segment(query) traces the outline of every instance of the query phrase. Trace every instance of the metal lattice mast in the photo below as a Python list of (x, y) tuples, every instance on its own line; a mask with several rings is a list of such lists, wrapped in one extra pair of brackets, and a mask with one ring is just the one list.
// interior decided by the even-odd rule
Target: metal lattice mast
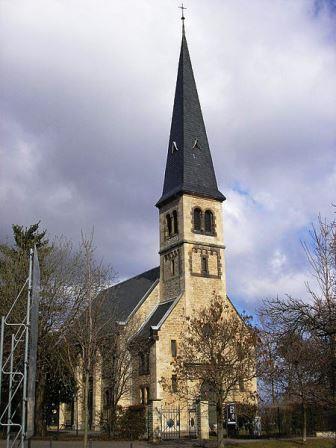
[(24, 353), (23, 378), (22, 410), (21, 436), (21, 446), (24, 447), (24, 442), (26, 435), (26, 424), (27, 402), (27, 394), (28, 372), (29, 343), (30, 333), (30, 317), (31, 312), (30, 311), (32, 303), (32, 283), (34, 256), (33, 250), (30, 250), (29, 261), (28, 293), (27, 301), (26, 316), (25, 346)]
[[(34, 430), (33, 422), (36, 369), (37, 331), (40, 279), (39, 263), (36, 248), (29, 251), (29, 268), (28, 277), (14, 301), (6, 316), (1, 318), (0, 342), (0, 403), (6, 403), (0, 417), (0, 426), (6, 428), (7, 435), (6, 440), (6, 448), (14, 448), (18, 442), (20, 448), (24, 448), (26, 440), (32, 436)], [(15, 313), (24, 299), (24, 290), (28, 284), (28, 290), (25, 316), (22, 321), (17, 322), (17, 317)], [(11, 336), (11, 344), (9, 353), (5, 353), (5, 342)], [(7, 383), (8, 387), (7, 399), (4, 398)]]

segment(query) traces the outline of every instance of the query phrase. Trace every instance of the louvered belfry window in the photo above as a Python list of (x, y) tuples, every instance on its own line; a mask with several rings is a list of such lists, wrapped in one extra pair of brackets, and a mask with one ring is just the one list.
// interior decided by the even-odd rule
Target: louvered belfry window
[(168, 213), (166, 216), (166, 221), (167, 235), (169, 238), (172, 234), (172, 220), (170, 215)]
[(178, 223), (177, 212), (175, 209), (173, 212), (173, 233), (176, 234), (178, 233)]
[(204, 222), (205, 232), (211, 234), (215, 233), (214, 232), (214, 222), (213, 213), (209, 210), (208, 209), (205, 213), (204, 218)]

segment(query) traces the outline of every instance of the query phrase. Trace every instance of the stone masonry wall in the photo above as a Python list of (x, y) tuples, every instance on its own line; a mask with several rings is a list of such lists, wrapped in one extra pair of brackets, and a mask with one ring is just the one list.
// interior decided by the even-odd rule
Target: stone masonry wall
[[(183, 238), (185, 242), (183, 246), (184, 257), (183, 255), (185, 278), (186, 310), (187, 315), (193, 315), (194, 311), (207, 305), (214, 293), (226, 298), (226, 287), (223, 232), (222, 211), (222, 205), (220, 202), (205, 198), (201, 198), (188, 195), (184, 195), (182, 199), (184, 224), (183, 222), (184, 233)], [(214, 218), (214, 235), (208, 235), (203, 231), (200, 233), (193, 230), (193, 212), (196, 207), (201, 209), (203, 213), (207, 210), (212, 211)], [(204, 276), (201, 272), (201, 257), (206, 257), (208, 261), (208, 275)]]
[[(160, 295), (161, 301), (173, 298), (180, 294), (184, 287), (183, 282), (183, 269), (184, 263), (182, 258), (183, 254), (179, 246), (183, 232), (182, 200), (179, 198), (162, 207), (160, 210), (159, 219), (160, 241), (160, 278), (161, 276), (160, 287), (161, 292)], [(172, 217), (174, 210), (177, 214), (178, 229), (172, 229), (173, 231), (171, 235), (169, 235), (167, 225), (167, 215)], [(172, 272), (172, 259), (174, 259), (174, 272)]]

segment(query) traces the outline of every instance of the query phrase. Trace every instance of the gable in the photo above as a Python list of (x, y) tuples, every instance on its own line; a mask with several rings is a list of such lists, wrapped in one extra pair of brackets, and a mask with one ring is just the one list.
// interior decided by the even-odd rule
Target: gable
[(153, 327), (158, 328), (162, 320), (168, 312), (169, 313), (175, 300), (171, 300), (166, 302), (158, 304), (157, 306), (142, 327), (139, 332), (137, 336), (147, 339), (150, 338)]

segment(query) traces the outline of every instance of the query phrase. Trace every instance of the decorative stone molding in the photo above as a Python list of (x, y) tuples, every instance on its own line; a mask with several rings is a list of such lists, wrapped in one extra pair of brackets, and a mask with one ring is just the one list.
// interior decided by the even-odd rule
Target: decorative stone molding
[[(178, 248), (176, 248), (163, 256), (164, 258), (163, 280), (168, 281), (176, 278), (180, 276), (181, 269), (180, 268), (181, 263), (180, 260), (180, 252)], [(171, 272), (167, 272), (170, 271), (170, 265), (169, 265), (174, 259), (175, 265), (175, 270), (173, 274)]]
[(171, 250), (177, 247), (179, 247), (186, 243), (189, 244), (195, 244), (195, 243), (200, 246), (204, 246), (212, 248), (221, 249), (226, 249), (225, 245), (209, 243), (205, 242), (196, 242), (192, 240), (183, 239), (159, 251), (159, 254), (162, 255)]
[[(191, 275), (199, 277), (212, 278), (221, 278), (222, 272), (222, 268), (220, 252), (219, 250), (211, 247), (205, 247), (201, 245), (195, 245), (189, 252), (189, 268)], [(205, 256), (208, 258), (215, 255), (217, 260), (216, 267), (216, 272), (215, 274), (209, 265), (208, 269), (208, 273), (200, 272), (196, 272), (193, 263), (193, 253), (198, 253), (200, 257)]]

